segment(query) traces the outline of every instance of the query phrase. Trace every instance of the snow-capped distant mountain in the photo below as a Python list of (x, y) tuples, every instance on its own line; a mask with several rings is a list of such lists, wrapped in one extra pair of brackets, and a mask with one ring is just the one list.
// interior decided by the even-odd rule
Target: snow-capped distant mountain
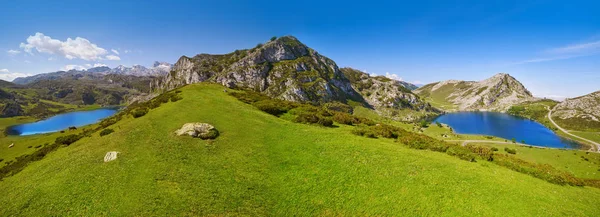
[(39, 74), (27, 77), (21, 77), (14, 79), (13, 83), (20, 84), (27, 84), (35, 82), (41, 80), (53, 80), (61, 78), (79, 75), (79, 77), (83, 76), (88, 77), (96, 77), (111, 74), (129, 75), (141, 77), (152, 76), (159, 76), (166, 75), (171, 69), (173, 65), (165, 62), (161, 62), (155, 61), (150, 69), (141, 65), (133, 65), (132, 67), (128, 67), (121, 65), (111, 69), (111, 68), (105, 66), (95, 67), (85, 70), (76, 70), (62, 71), (47, 73)]

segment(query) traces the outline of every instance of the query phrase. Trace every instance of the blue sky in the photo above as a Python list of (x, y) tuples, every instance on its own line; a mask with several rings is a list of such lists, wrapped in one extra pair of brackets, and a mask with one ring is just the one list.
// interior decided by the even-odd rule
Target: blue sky
[(174, 63), (182, 55), (192, 56), (199, 53), (225, 53), (242, 48), (250, 48), (261, 42), (267, 41), (271, 36), (294, 35), (304, 43), (336, 61), (340, 67), (348, 66), (379, 75), (390, 74), (412, 83), (428, 83), (448, 79), (481, 80), (500, 72), (508, 73), (519, 79), (536, 96), (573, 97), (600, 90), (600, 1), (354, 1), (104, 1), (32, 1), (4, 1), (0, 3), (0, 78), (9, 80), (15, 77), (77, 67), (89, 68), (95, 65), (106, 65), (110, 66), (139, 64), (149, 66), (156, 60)]

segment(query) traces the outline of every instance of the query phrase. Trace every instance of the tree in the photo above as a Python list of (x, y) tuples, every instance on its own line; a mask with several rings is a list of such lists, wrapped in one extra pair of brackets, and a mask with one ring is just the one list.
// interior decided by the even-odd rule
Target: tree
[(441, 128), (442, 126), (442, 124), (440, 122), (436, 121), (436, 125)]
[(512, 142), (515, 143), (516, 143), (516, 139), (514, 138), (512, 138)]
[(278, 37), (274, 36), (272, 37), (271, 37), (270, 41), (273, 41), (277, 39), (277, 38)]

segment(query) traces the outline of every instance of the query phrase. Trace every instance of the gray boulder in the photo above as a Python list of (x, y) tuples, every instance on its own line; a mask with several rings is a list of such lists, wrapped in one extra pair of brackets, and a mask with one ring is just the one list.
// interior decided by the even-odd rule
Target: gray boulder
[(205, 123), (186, 123), (179, 129), (175, 132), (177, 136), (188, 135), (196, 138), (207, 139), (212, 139), (216, 138), (219, 134), (215, 127), (209, 124)]

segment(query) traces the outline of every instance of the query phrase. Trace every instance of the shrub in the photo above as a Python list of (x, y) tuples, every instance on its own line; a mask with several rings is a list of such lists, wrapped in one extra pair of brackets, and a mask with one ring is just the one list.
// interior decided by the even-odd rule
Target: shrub
[(28, 146), (28, 148), (32, 148), (32, 146)]
[(493, 148), (490, 148), (482, 146), (467, 145), (464, 147), (468, 149), (473, 153), (474, 153), (478, 155), (485, 160), (489, 161), (493, 161), (494, 152), (493, 154)]
[(137, 109), (132, 112), (132, 116), (135, 118), (138, 118), (143, 116), (147, 114), (148, 112), (148, 110), (146, 109)]
[(279, 102), (278, 100), (272, 100), (268, 99), (270, 100), (263, 100), (256, 102), (251, 105), (253, 105), (260, 110), (275, 116), (279, 116), (289, 111), (290, 107), (287, 103), (283, 102)]
[(426, 128), (430, 125), (429, 124), (426, 120), (422, 120), (421, 122), (420, 120), (419, 126), (422, 128)]
[(531, 175), (538, 178), (542, 179), (554, 184), (565, 185), (582, 186), (586, 183), (584, 181), (576, 177), (570, 173), (558, 170), (549, 165), (545, 164), (540, 164), (532, 163), (510, 156), (502, 154), (497, 154), (493, 162), (497, 164), (508, 168), (515, 171)]
[(475, 155), (468, 149), (464, 147), (456, 145), (452, 146), (451, 146), (447, 149), (446, 153), (452, 156), (455, 156), (460, 158), (461, 159), (473, 162), (475, 161)]
[(174, 95), (170, 97), (170, 101), (173, 102), (174, 102), (178, 101), (182, 99), (182, 97), (178, 95)]
[(274, 41), (278, 38), (275, 36), (274, 36), (270, 38), (270, 41)]
[(37, 149), (38, 148), (42, 147), (42, 145), (36, 145), (38, 146), (33, 147)]
[(82, 136), (75, 134), (70, 134), (72, 135), (63, 136), (56, 138), (55, 143), (58, 144), (67, 145), (67, 146), (77, 141), (82, 138)]
[(444, 126), (439, 122), (436, 121), (436, 125), (441, 128), (442, 127)]
[(507, 153), (512, 154), (516, 154), (516, 149), (511, 149), (507, 147), (504, 148), (504, 149)]
[(491, 150), (495, 152), (499, 150), (498, 148), (494, 147), (492, 147)]
[(333, 120), (332, 122), (331, 118), (322, 117), (320, 118), (319, 119), (317, 123), (318, 123), (318, 124), (326, 127), (330, 127), (333, 126)]
[(4, 161), (4, 159), (0, 158), (0, 162)]
[(108, 135), (114, 132), (114, 130), (112, 129), (105, 129), (100, 132), (100, 136), (103, 136)]
[(329, 102), (331, 103), (326, 103), (322, 106), (327, 110), (330, 111), (341, 112), (351, 114), (353, 111), (353, 107), (349, 105), (339, 102)]
[(360, 124), (361, 122), (361, 120), (360, 120), (354, 116), (347, 113), (337, 112), (336, 111), (333, 115), (333, 120), (341, 124), (350, 125)]
[(208, 133), (204, 135), (200, 135), (199, 138), (204, 139), (202, 140), (214, 139), (218, 137), (219, 135), (219, 134), (218, 130), (214, 129), (210, 129)]
[(353, 128), (352, 133), (359, 136), (363, 136), (369, 138), (377, 138), (377, 136), (371, 131), (367, 128), (363, 127), (358, 127), (354, 129)]

